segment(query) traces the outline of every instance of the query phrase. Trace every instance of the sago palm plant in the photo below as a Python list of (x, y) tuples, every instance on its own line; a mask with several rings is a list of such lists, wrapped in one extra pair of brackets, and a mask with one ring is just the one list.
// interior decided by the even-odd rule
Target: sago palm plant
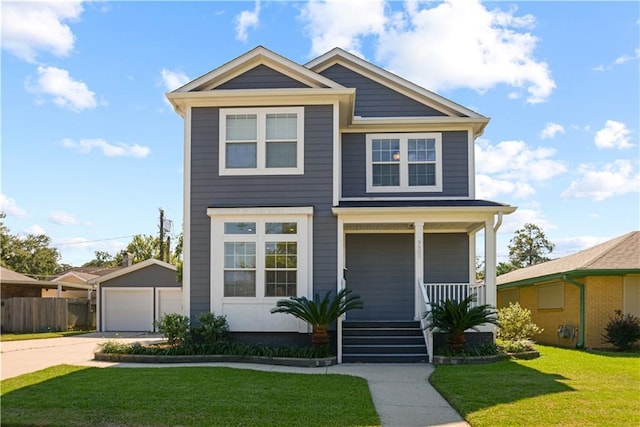
[(363, 303), (358, 295), (352, 294), (352, 291), (348, 289), (343, 289), (333, 296), (331, 291), (327, 292), (321, 300), (318, 293), (314, 294), (313, 300), (304, 297), (294, 297), (277, 301), (276, 306), (271, 309), (271, 313), (283, 313), (290, 314), (309, 323), (313, 327), (312, 342), (313, 346), (317, 348), (327, 346), (329, 342), (328, 327), (342, 315), (351, 310), (363, 308)]
[(448, 334), (448, 342), (449, 348), (452, 353), (458, 353), (464, 348), (465, 342), (464, 331), (470, 329), (477, 330), (477, 327), (485, 323), (497, 324), (497, 320), (495, 316), (495, 312), (488, 304), (471, 307), (471, 305), (475, 300), (475, 294), (471, 294), (460, 302), (448, 299), (441, 302), (433, 304), (431, 312), (427, 314), (430, 328), (434, 328), (441, 332)]

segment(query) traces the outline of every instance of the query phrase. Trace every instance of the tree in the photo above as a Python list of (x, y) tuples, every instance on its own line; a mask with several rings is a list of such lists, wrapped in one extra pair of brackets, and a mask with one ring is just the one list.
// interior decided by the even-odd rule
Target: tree
[(82, 265), (84, 267), (106, 267), (117, 266), (116, 261), (114, 256), (105, 251), (94, 251), (95, 258), (92, 260)]
[(496, 275), (499, 276), (503, 274), (505, 274), (518, 268), (509, 262), (501, 262), (497, 264), (496, 269)]
[[(60, 269), (58, 262), (60, 255), (57, 249), (50, 247), (51, 240), (46, 234), (28, 234), (24, 237), (18, 234), (11, 234), (9, 229), (0, 220), (0, 250), (2, 251), (0, 261), (2, 266), (19, 273), (32, 276), (41, 279), (45, 279), (58, 273)], [(0, 219), (4, 219), (6, 215), (0, 212)]]
[(521, 268), (541, 263), (549, 260), (548, 256), (553, 250), (555, 245), (547, 239), (546, 235), (539, 226), (528, 222), (524, 227), (516, 231), (514, 237), (510, 240), (509, 249), (509, 260), (514, 269)]

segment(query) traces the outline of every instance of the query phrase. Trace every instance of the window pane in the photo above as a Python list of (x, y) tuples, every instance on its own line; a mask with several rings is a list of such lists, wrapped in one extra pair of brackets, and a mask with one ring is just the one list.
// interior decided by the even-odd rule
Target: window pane
[(285, 223), (279, 222), (276, 223), (272, 222), (267, 222), (265, 228), (266, 234), (297, 234), (297, 222), (283, 222)]
[(266, 168), (295, 167), (297, 166), (297, 142), (266, 142)]
[(282, 114), (266, 114), (266, 136), (267, 140), (281, 140), (286, 139), (293, 140), (297, 139), (297, 114), (293, 113), (286, 113)]
[(253, 141), (257, 140), (257, 118), (256, 114), (240, 114), (236, 115), (226, 115), (226, 141), (246, 141), (248, 140)]
[(256, 143), (226, 143), (226, 168), (256, 168), (257, 163), (256, 158)]
[(255, 269), (256, 264), (255, 243), (253, 242), (225, 242), (224, 247), (224, 264), (225, 268), (240, 269)]
[(265, 296), (295, 296), (297, 284), (297, 255), (297, 242), (265, 242)]
[(399, 164), (372, 164), (372, 170), (373, 186), (399, 186)]
[(399, 139), (373, 139), (372, 142), (372, 162), (399, 162), (400, 156)]
[(224, 222), (224, 234), (256, 234), (256, 222)]
[(436, 185), (435, 174), (435, 164), (409, 164), (409, 186), (417, 186)]
[(242, 296), (255, 297), (256, 295), (255, 289), (256, 277), (255, 271), (224, 271), (224, 297), (235, 297)]

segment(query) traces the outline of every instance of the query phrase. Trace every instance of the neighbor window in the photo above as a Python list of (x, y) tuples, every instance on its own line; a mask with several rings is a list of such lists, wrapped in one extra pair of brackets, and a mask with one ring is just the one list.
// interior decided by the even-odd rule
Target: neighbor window
[(369, 134), (366, 138), (367, 160), (367, 192), (416, 192), (420, 191), (429, 192), (442, 190), (442, 176), (441, 133), (429, 133), (409, 134)]
[(220, 109), (220, 156), (219, 163), (221, 175), (282, 174), (303, 174), (304, 148), (303, 139), (304, 107), (275, 107), (273, 108), (244, 108)]
[(564, 306), (564, 285), (561, 283), (557, 284), (538, 286), (538, 309), (562, 309)]

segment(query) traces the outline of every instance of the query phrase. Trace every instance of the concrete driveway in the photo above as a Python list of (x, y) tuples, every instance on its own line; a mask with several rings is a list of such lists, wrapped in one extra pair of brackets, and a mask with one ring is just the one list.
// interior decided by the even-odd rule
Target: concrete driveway
[(1, 359), (1, 380), (61, 364), (83, 365), (92, 360), (98, 345), (107, 341), (114, 341), (131, 343), (136, 342), (146, 343), (163, 341), (160, 335), (143, 332), (125, 332), (115, 333), (97, 332), (77, 336), (57, 338), (4, 342), (0, 343)]

